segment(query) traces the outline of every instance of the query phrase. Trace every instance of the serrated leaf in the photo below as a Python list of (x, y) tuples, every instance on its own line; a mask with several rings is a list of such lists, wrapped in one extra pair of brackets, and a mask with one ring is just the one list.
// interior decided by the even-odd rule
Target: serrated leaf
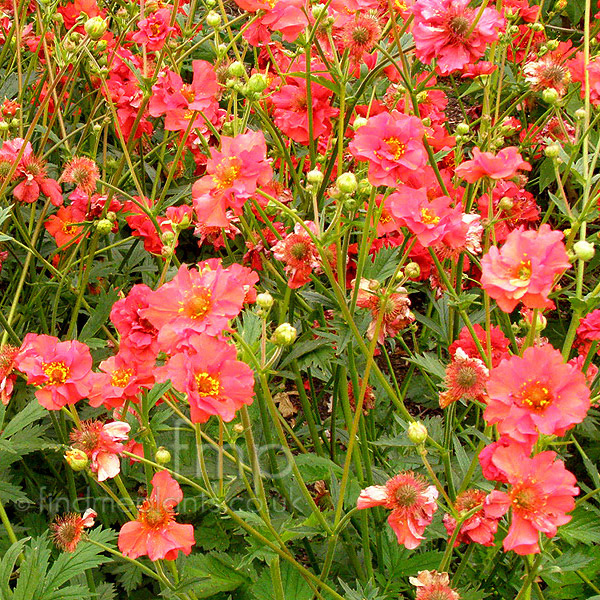
[(0, 481), (0, 499), (4, 502), (20, 502), (33, 503), (24, 493), (20, 487), (12, 484), (5, 481)]
[[(286, 562), (281, 562), (280, 568), (283, 591), (285, 599), (296, 600), (310, 600), (314, 595), (310, 587), (304, 578), (293, 566)], [(260, 578), (251, 588), (251, 592), (257, 600), (277, 600), (273, 587), (272, 577), (269, 568), (263, 570)]]
[(196, 530), (196, 538), (200, 547), (205, 550), (213, 550), (224, 551), (228, 549), (230, 544), (229, 534), (228, 534), (219, 518), (214, 513), (209, 513), (203, 520), (201, 525)]
[(79, 335), (79, 340), (84, 341), (93, 337), (96, 332), (107, 322), (112, 308), (115, 303), (118, 299), (118, 291), (115, 289), (110, 289), (107, 293), (103, 291), (90, 317), (83, 327)]
[(47, 541), (44, 536), (32, 540), (24, 552), (25, 557), (20, 566), (18, 581), (14, 591), (13, 600), (40, 600), (38, 589), (42, 587), (48, 563), (50, 556), (50, 552)]
[(439, 359), (433, 353), (425, 352), (425, 353), (408, 358), (406, 360), (415, 364), (420, 367), (423, 371), (429, 375), (434, 375), (440, 379), (444, 379), (446, 374), (445, 368)]
[(24, 538), (12, 544), (6, 552), (0, 563), (0, 600), (9, 600), (13, 598), (13, 593), (9, 586), (9, 581), (14, 569), (18, 557), (21, 553), (24, 546), (30, 538)]
[(127, 592), (130, 592), (140, 587), (142, 580), (142, 573), (140, 569), (130, 563), (122, 563), (110, 567), (110, 571), (115, 574), (119, 585)]
[(565, 552), (555, 561), (554, 566), (559, 568), (562, 572), (569, 571), (576, 571), (584, 568), (594, 560), (594, 558), (574, 549), (570, 549)]
[(374, 279), (378, 281), (383, 282), (395, 272), (400, 258), (400, 247), (389, 247), (382, 248), (375, 254), (374, 258), (365, 265), (363, 276), (368, 279)]
[(0, 439), (6, 440), (34, 422), (44, 417), (48, 412), (37, 402), (31, 402), (24, 407), (6, 426), (0, 435)]
[(193, 587), (194, 592), (198, 598), (208, 598), (220, 592), (225, 592), (232, 591), (245, 584), (251, 582), (248, 577), (236, 569), (231, 558), (227, 555), (220, 553), (212, 553), (203, 555), (195, 555), (189, 558), (185, 564), (185, 571), (186, 575), (205, 579), (197, 582)]
[(306, 483), (313, 483), (320, 480), (329, 480), (332, 473), (340, 479), (342, 475), (342, 468), (328, 458), (317, 456), (313, 454), (302, 454), (295, 457), (296, 464), (303, 478)]
[(596, 543), (600, 543), (600, 517), (597, 512), (583, 507), (579, 507), (572, 512), (572, 518), (570, 522), (562, 526), (558, 530), (558, 535), (567, 543), (571, 545), (583, 544), (588, 545)]

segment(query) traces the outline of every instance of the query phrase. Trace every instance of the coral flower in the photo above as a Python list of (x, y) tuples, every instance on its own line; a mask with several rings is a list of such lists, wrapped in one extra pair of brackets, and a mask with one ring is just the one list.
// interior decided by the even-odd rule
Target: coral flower
[(438, 71), (443, 75), (462, 69), (470, 63), (474, 63), (483, 56), (488, 46), (498, 39), (499, 30), (503, 28), (505, 23), (504, 19), (494, 8), (488, 7), (481, 12), (478, 8), (468, 8), (470, 0), (418, 0), (411, 9), (414, 16), (413, 32), (417, 58), (427, 65), (435, 58)]
[(56, 245), (60, 248), (70, 245), (83, 231), (83, 226), (75, 224), (85, 221), (85, 214), (77, 209), (74, 204), (69, 206), (59, 208), (56, 213), (48, 217), (44, 225), (49, 234), (55, 238)]
[(498, 432), (522, 443), (534, 442), (539, 433), (562, 436), (569, 429), (584, 419), (590, 406), (590, 392), (585, 382), (585, 377), (582, 372), (568, 363), (564, 363), (560, 352), (548, 344), (540, 347), (530, 347), (525, 350), (523, 357), (515, 356), (503, 361), (500, 365), (492, 370), (487, 386), (489, 398), (484, 417), (489, 424), (497, 424)]
[[(494, 537), (497, 530), (499, 517), (488, 514), (484, 503), (486, 498), (486, 493), (481, 490), (469, 489), (457, 496), (454, 507), (459, 514), (463, 513), (467, 513), (474, 509), (479, 507), (481, 509), (463, 522), (459, 532), (455, 540), (455, 547), (462, 543), (469, 543), (474, 542), (486, 546), (490, 546), (494, 545)], [(443, 520), (444, 525), (450, 538), (453, 535), (457, 524), (456, 520), (449, 514), (445, 514)]]
[(547, 298), (553, 287), (555, 277), (571, 266), (562, 239), (564, 234), (560, 231), (553, 231), (548, 224), (543, 224), (538, 231), (530, 230), (526, 231), (521, 227), (511, 232), (500, 250), (493, 245), (481, 261), (482, 274), (481, 283), (485, 291), (496, 300), (501, 310), (510, 313), (521, 300), (527, 308), (551, 308), (554, 304)]
[(136, 44), (144, 45), (148, 51), (157, 51), (161, 49), (170, 35), (177, 30), (175, 27), (170, 26), (171, 16), (171, 10), (167, 8), (161, 8), (137, 22), (138, 31), (134, 32), (131, 38)]
[(420, 571), (417, 577), (410, 577), (409, 582), (417, 588), (415, 600), (459, 600), (459, 594), (450, 587), (450, 581), (448, 573), (440, 573), (434, 570), (432, 571)]
[(539, 531), (551, 538), (557, 533), (557, 527), (570, 521), (572, 517), (565, 514), (574, 509), (575, 503), (573, 497), (579, 493), (574, 475), (567, 470), (562, 460), (555, 460), (556, 452), (546, 451), (529, 458), (521, 447), (508, 446), (497, 448), (492, 459), (496, 467), (505, 473), (510, 487), (507, 493), (496, 490), (491, 492), (486, 501), (486, 511), (500, 518), (512, 507), (512, 518), (508, 533), (503, 544), (505, 551), (512, 550), (521, 555), (536, 553), (540, 551), (538, 543)]
[(273, 172), (266, 156), (267, 148), (263, 133), (251, 131), (233, 138), (221, 136), (221, 151), (213, 150), (206, 167), (207, 175), (195, 182), (192, 188), (192, 198), (194, 209), (199, 221), (206, 226), (227, 227), (230, 223), (225, 211), (230, 207), (235, 215), (239, 215), (246, 200), (254, 194), (258, 186), (265, 185), (271, 180)]
[(445, 408), (450, 404), (464, 398), (471, 400), (485, 400), (486, 396), (486, 383), (489, 375), (489, 371), (481, 359), (469, 357), (459, 346), (454, 354), (452, 361), (446, 370), (445, 384), (449, 389), (445, 392), (441, 393), (439, 399), (441, 408)]
[(472, 159), (467, 161), (456, 167), (455, 174), (470, 183), (474, 183), (483, 177), (488, 177), (495, 180), (502, 179), (509, 179), (515, 176), (519, 170), (525, 170), (530, 171), (532, 167), (528, 162), (524, 160), (516, 147), (511, 146), (502, 149), (495, 155), (490, 152), (481, 152), (478, 147), (473, 148)]
[(50, 526), (52, 533), (52, 538), (57, 547), (64, 551), (70, 552), (74, 552), (81, 539), (84, 529), (94, 526), (94, 520), (97, 514), (93, 509), (87, 509), (83, 515), (72, 513), (57, 517)]
[(100, 173), (98, 167), (94, 161), (86, 157), (74, 157), (65, 166), (61, 178), (62, 181), (75, 184), (77, 188), (87, 195), (91, 195), (95, 191), (98, 179), (100, 178)]
[(384, 112), (370, 118), (367, 123), (358, 129), (354, 139), (349, 146), (349, 150), (354, 157), (369, 162), (368, 178), (370, 183), (375, 186), (385, 185), (392, 186), (425, 166), (427, 160), (427, 156), (423, 143), (424, 128), (420, 119), (394, 111), (390, 113)]
[(203, 334), (194, 334), (188, 338), (189, 352), (175, 354), (158, 373), (163, 380), (170, 379), (176, 389), (187, 394), (191, 413), (191, 420), (196, 423), (206, 422), (211, 415), (219, 415), (224, 421), (229, 422), (235, 417), (236, 411), (245, 404), (251, 404), (253, 399), (254, 374), (251, 368), (243, 362), (237, 360), (237, 353), (234, 346), (215, 337)]
[[(493, 367), (497, 366), (503, 359), (509, 356), (508, 350), (510, 342), (499, 327), (491, 325), (490, 335), (491, 345), (491, 363)], [(457, 340), (450, 345), (449, 352), (453, 357), (460, 347), (469, 357), (476, 358), (481, 358), (479, 351), (468, 328), (465, 325), (462, 329)], [(480, 324), (474, 324), (473, 329), (483, 349), (487, 348), (487, 334)]]
[(119, 532), (118, 543), (119, 550), (126, 556), (133, 559), (146, 555), (153, 561), (161, 559), (174, 560), (181, 550), (186, 556), (190, 554), (192, 547), (195, 543), (193, 526), (188, 524), (180, 524), (175, 521), (175, 506), (181, 502), (183, 496), (180, 486), (166, 470), (155, 474), (152, 480), (153, 489), (148, 498), (139, 508), (139, 513), (136, 520), (125, 523)]
[(80, 428), (72, 431), (70, 437), (73, 448), (85, 452), (90, 462), (90, 468), (92, 472), (97, 474), (98, 481), (103, 481), (110, 478), (114, 478), (120, 471), (119, 454), (124, 450), (124, 446), (121, 442), (127, 441), (130, 428), (129, 424), (119, 421), (108, 423), (90, 420), (81, 422)]
[(19, 353), (14, 360), (15, 368), (27, 375), (27, 384), (41, 387), (34, 393), (42, 406), (49, 410), (60, 410), (63, 406), (73, 404), (89, 395), (92, 385), (91, 371), (92, 359), (88, 346), (78, 341), (68, 341), (60, 342), (57, 337), (29, 333), (25, 337)]
[(423, 533), (426, 527), (430, 524), (437, 509), (437, 502), (438, 492), (435, 486), (428, 486), (424, 478), (408, 470), (399, 474), (390, 480), (383, 486), (378, 485), (369, 487), (361, 491), (357, 503), (358, 509), (382, 506), (392, 511), (388, 518), (388, 522), (396, 534), (399, 543), (410, 549), (418, 547), (424, 538)]
[(11, 397), (16, 379), (16, 373), (14, 373), (15, 365), (15, 360), (20, 350), (19, 348), (9, 345), (0, 346), (0, 400), (2, 404), (7, 405)]

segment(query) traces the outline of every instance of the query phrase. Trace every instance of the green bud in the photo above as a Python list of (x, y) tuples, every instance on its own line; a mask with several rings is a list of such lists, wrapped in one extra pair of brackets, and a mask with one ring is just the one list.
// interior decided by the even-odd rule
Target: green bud
[(106, 219), (102, 219), (97, 222), (97, 230), (100, 235), (107, 235), (111, 232), (113, 227), (113, 224), (110, 220)]
[(584, 108), (580, 108), (575, 111), (574, 116), (577, 120), (581, 120), (585, 119), (586, 113), (586, 112)]
[(274, 299), (272, 295), (268, 292), (264, 292), (257, 295), (256, 300), (256, 304), (261, 308), (267, 310), (272, 307), (274, 303)]
[(543, 90), (542, 95), (543, 100), (547, 103), (553, 105), (558, 103), (560, 99), (560, 96), (557, 90), (551, 87)]
[(5, 121), (4, 120), (0, 120), (0, 133), (3, 133), (8, 131), (10, 127), (10, 125)]
[(87, 20), (84, 25), (84, 29), (88, 36), (93, 40), (99, 40), (104, 35), (107, 30), (108, 26), (107, 22), (102, 17), (98, 16)]
[(69, 465), (73, 471), (81, 471), (87, 468), (89, 461), (87, 454), (82, 450), (74, 448), (71, 448), (65, 452), (64, 458)]
[(214, 11), (210, 11), (207, 15), (206, 18), (206, 22), (208, 26), (213, 28), (217, 28), (220, 26), (221, 22), (221, 17), (218, 13)]
[(419, 264), (415, 262), (409, 262), (404, 269), (405, 275), (410, 279), (414, 279), (420, 277), (421, 271)]
[(326, 5), (322, 4), (317, 4), (312, 7), (311, 13), (312, 12), (313, 19), (317, 20), (322, 17), (325, 17), (327, 14), (327, 9)]
[(355, 176), (352, 172), (348, 172), (342, 174), (337, 178), (336, 183), (337, 188), (343, 193), (348, 194), (352, 194), (357, 190), (358, 184)]
[(320, 185), (324, 178), (323, 172), (318, 169), (313, 169), (307, 173), (307, 180), (310, 184), (315, 185)]
[(467, 123), (461, 122), (456, 127), (456, 133), (459, 135), (465, 135), (469, 133), (470, 129), (469, 125)]
[(559, 41), (555, 39), (551, 39), (553, 40), (548, 40), (546, 43), (548, 49), (552, 51), (557, 49), (559, 45)]
[(368, 123), (368, 119), (367, 119), (363, 117), (356, 117), (352, 126), (353, 130), (357, 130)]
[(271, 340), (275, 345), (280, 346), (288, 346), (294, 343), (297, 336), (297, 330), (292, 326), (288, 323), (283, 323), (277, 327), (272, 336)]
[(584, 261), (588, 261), (592, 259), (595, 253), (595, 248), (593, 244), (584, 240), (580, 240), (573, 245), (573, 250), (575, 255), (577, 259)]
[(267, 77), (263, 74), (259, 73), (253, 73), (250, 77), (245, 87), (251, 92), (256, 93), (260, 93), (264, 91), (268, 85)]
[(157, 450), (155, 454), (155, 462), (159, 464), (159, 465), (163, 465), (168, 464), (171, 460), (171, 453), (167, 449), (162, 446), (160, 446)]
[(510, 198), (506, 196), (505, 196), (500, 199), (498, 206), (500, 210), (505, 212), (509, 211), (513, 208), (514, 204), (513, 200)]
[(166, 231), (162, 233), (161, 237), (161, 241), (166, 245), (172, 245), (175, 239), (175, 234), (171, 231)]
[(420, 445), (424, 443), (427, 439), (428, 433), (427, 429), (424, 424), (419, 421), (412, 421), (409, 426), (407, 431), (409, 439), (412, 443), (416, 445)]
[(228, 70), (228, 74), (235, 77), (242, 77), (246, 71), (243, 63), (239, 61), (235, 61), (229, 65)]
[(557, 158), (560, 154), (561, 147), (558, 143), (554, 143), (549, 145), (544, 149), (544, 153), (546, 157), (553, 158)]
[(365, 178), (360, 181), (358, 185), (358, 190), (359, 194), (363, 195), (367, 195), (371, 193), (372, 187), (373, 187), (371, 183)]

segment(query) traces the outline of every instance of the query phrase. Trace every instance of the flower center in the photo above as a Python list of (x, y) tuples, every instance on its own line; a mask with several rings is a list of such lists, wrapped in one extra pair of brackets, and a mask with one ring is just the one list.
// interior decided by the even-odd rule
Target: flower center
[(216, 168), (215, 174), (212, 177), (219, 190), (230, 188), (238, 177), (241, 170), (241, 165), (239, 159), (235, 158), (224, 158)]
[(190, 84), (184, 84), (181, 89), (180, 91), (182, 95), (188, 103), (192, 103), (195, 99), (195, 93)]
[(422, 208), (421, 211), (422, 222), (425, 224), (431, 224), (436, 225), (440, 221), (440, 217), (435, 214), (432, 210), (426, 208)]
[(125, 388), (128, 383), (134, 371), (130, 369), (118, 369), (113, 372), (111, 380), (111, 385), (116, 387)]
[(542, 78), (554, 84), (559, 84), (567, 79), (568, 73), (565, 68), (560, 65), (556, 64), (550, 64), (545, 67), (542, 72)]
[(154, 529), (159, 529), (164, 527), (173, 519), (173, 512), (164, 507), (156, 505), (153, 501), (146, 500), (139, 509), (139, 520), (148, 527)]
[(463, 15), (457, 15), (451, 19), (449, 25), (451, 30), (456, 36), (461, 37), (465, 36), (469, 30), (471, 24), (468, 18)]
[(521, 261), (518, 268), (517, 267), (516, 276), (517, 278), (523, 281), (528, 281), (531, 277), (532, 270), (531, 267), (531, 261)]
[(307, 254), (308, 249), (307, 245), (303, 242), (296, 242), (291, 245), (289, 251), (292, 257), (296, 259), (296, 260), (300, 260), (304, 258)]
[(414, 486), (407, 484), (399, 486), (395, 493), (395, 499), (400, 507), (409, 507), (413, 506), (416, 502), (418, 493)]
[(48, 378), (47, 385), (60, 385), (65, 383), (70, 373), (70, 369), (66, 366), (64, 362), (51, 362), (42, 364), (42, 369)]
[(358, 26), (353, 29), (352, 34), (352, 38), (354, 42), (360, 45), (365, 45), (369, 42), (370, 38), (370, 34), (367, 28), (363, 26)]
[(458, 385), (462, 388), (471, 388), (477, 383), (478, 379), (478, 374), (474, 368), (468, 367), (462, 367), (458, 372), (456, 377), (456, 381)]
[(538, 411), (542, 411), (553, 402), (554, 398), (549, 388), (539, 381), (525, 383), (521, 389), (521, 402), (522, 406)]
[(192, 297), (188, 299), (179, 311), (180, 313), (183, 312), (190, 318), (197, 320), (202, 320), (210, 310), (211, 306), (211, 300), (212, 294), (210, 290), (205, 288), (198, 289), (195, 289)]
[(513, 509), (526, 511), (530, 511), (534, 509), (539, 500), (533, 490), (528, 487), (515, 487), (510, 494), (511, 498), (511, 502)]
[(198, 389), (199, 394), (202, 396), (210, 396), (214, 397), (219, 395), (221, 386), (219, 380), (210, 376), (207, 372), (203, 372), (195, 375), (195, 379)]
[(393, 156), (394, 156), (395, 160), (399, 160), (404, 154), (406, 149), (406, 144), (397, 138), (392, 137), (384, 140)]

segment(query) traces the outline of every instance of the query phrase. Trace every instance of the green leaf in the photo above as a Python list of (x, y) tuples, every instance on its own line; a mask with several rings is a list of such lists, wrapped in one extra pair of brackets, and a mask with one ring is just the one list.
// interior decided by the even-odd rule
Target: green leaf
[[(282, 585), (284, 593), (284, 598), (292, 600), (310, 600), (314, 595), (310, 587), (304, 578), (293, 566), (286, 562), (282, 562), (280, 566)], [(278, 600), (273, 589), (273, 584), (270, 569), (263, 569), (260, 579), (250, 588), (253, 595), (257, 600)]]
[(579, 507), (572, 512), (572, 520), (558, 529), (558, 534), (567, 544), (574, 545), (582, 544), (589, 545), (600, 542), (600, 516), (599, 512), (589, 508)]
[(204, 579), (196, 583), (193, 587), (194, 592), (198, 598), (208, 598), (213, 596), (220, 592), (226, 592), (235, 590), (241, 586), (250, 582), (249, 577), (237, 570), (233, 563), (232, 558), (225, 554), (221, 553), (212, 553), (208, 554), (191, 556), (185, 563), (185, 575), (202, 578)]
[(11, 600), (13, 597), (13, 593), (9, 586), (9, 581), (14, 569), (18, 557), (21, 553), (24, 546), (30, 538), (24, 538), (11, 545), (0, 562), (0, 600)]
[(99, 300), (88, 320), (83, 327), (79, 336), (81, 342), (93, 337), (96, 332), (105, 324), (108, 319), (113, 306), (118, 299), (118, 291), (115, 289), (110, 289), (107, 293), (103, 291), (100, 296)]
[(342, 468), (328, 458), (317, 456), (313, 454), (302, 454), (295, 457), (295, 461), (302, 476), (305, 483), (313, 483), (320, 480), (329, 480), (332, 473), (340, 479), (342, 475)]
[(134, 565), (128, 562), (126, 563), (111, 565), (109, 569), (116, 577), (117, 581), (122, 588), (128, 593), (140, 587), (142, 582), (142, 573), (140, 569)]
[(18, 581), (14, 591), (13, 600), (41, 600), (39, 593), (39, 588), (43, 589), (43, 585), (47, 567), (50, 556), (50, 550), (44, 535), (31, 541), (24, 553), (26, 557), (20, 565)]
[(223, 526), (222, 522), (214, 513), (209, 513), (202, 521), (201, 525), (196, 530), (196, 538), (198, 541), (198, 546), (207, 551), (212, 550), (224, 551), (228, 549), (230, 545), (230, 535)]
[(554, 566), (559, 568), (561, 572), (570, 571), (576, 571), (584, 568), (594, 560), (594, 558), (574, 549), (570, 549), (565, 552), (558, 558), (554, 564)]
[(24, 409), (17, 414), (7, 425), (0, 436), (0, 439), (7, 439), (34, 422), (44, 417), (48, 412), (36, 401), (26, 405)]
[(440, 379), (444, 380), (446, 372), (445, 368), (439, 359), (432, 353), (426, 352), (420, 355), (416, 355), (412, 358), (407, 358), (406, 360), (415, 364), (421, 368), (426, 373), (430, 375), (434, 375)]

